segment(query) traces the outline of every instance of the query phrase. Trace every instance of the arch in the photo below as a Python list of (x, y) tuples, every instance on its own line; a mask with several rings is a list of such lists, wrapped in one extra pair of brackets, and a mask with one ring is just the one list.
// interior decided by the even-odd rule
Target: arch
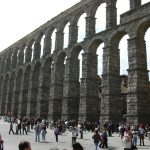
[(26, 55), (27, 47), (26, 45), (23, 51), (24, 58), (23, 59), (23, 64), (27, 63), (26, 62)]
[(66, 53), (64, 51), (60, 52), (57, 56), (57, 61), (55, 61), (59, 64), (63, 64), (66, 57)]
[[(150, 57), (149, 44), (149, 35), (148, 35), (150, 32), (150, 20), (147, 20), (143, 22), (138, 26), (137, 31), (137, 36), (139, 37), (142, 53), (142, 57), (145, 59), (146, 63), (146, 67), (149, 72), (150, 68), (150, 59), (149, 55)], [(148, 80), (150, 80), (150, 75), (148, 71)]]
[(19, 49), (17, 56), (17, 65), (19, 66), (23, 64), (24, 62), (25, 55), (24, 50), (26, 46), (26, 44), (22, 44), (24, 45)]
[(126, 35), (127, 34), (129, 34), (124, 30), (120, 30), (122, 31), (118, 31), (112, 36), (111, 40), (111, 44), (113, 48), (114, 46), (114, 49), (118, 49), (120, 40), (122, 39), (122, 37)]
[(25, 53), (25, 63), (31, 62), (33, 58), (33, 51), (35, 40), (33, 39), (31, 39), (27, 45), (27, 47)]
[(17, 52), (17, 67), (19, 64), (19, 59), (18, 61), (19, 56), (19, 52), (20, 54), (21, 52), (20, 48)]
[(63, 48), (64, 48), (68, 47), (69, 43), (69, 29), (70, 23), (69, 22), (65, 25), (64, 32), (64, 44)]
[(80, 17), (78, 21), (78, 25), (77, 23), (78, 27), (78, 40), (76, 41), (80, 42), (83, 41), (86, 35), (86, 22), (85, 17), (86, 19), (86, 13), (83, 13)]
[(88, 61), (89, 67), (89, 69), (91, 73), (89, 73), (89, 75), (91, 78), (91, 82), (92, 90), (91, 88), (92, 96), (93, 94), (95, 100), (96, 100), (97, 105), (95, 107), (95, 112), (97, 115), (97, 117), (100, 113), (101, 103), (101, 88), (100, 88), (102, 83), (101, 82), (101, 77), (103, 73), (104, 68), (103, 67), (103, 63), (105, 58), (103, 57), (104, 49), (103, 49), (105, 44), (103, 39), (99, 38), (95, 39), (93, 39), (93, 40), (90, 44), (88, 49), (90, 57)]
[[(128, 75), (124, 75), (129, 73), (125, 71), (128, 69), (129, 69), (129, 61), (128, 60), (130, 59), (129, 54), (132, 52), (128, 51), (129, 49), (128, 40), (129, 36), (127, 32), (123, 31), (118, 31), (113, 37), (111, 43), (112, 41), (112, 51), (114, 55), (113, 61), (114, 63), (113, 67), (114, 73), (114, 75), (116, 79), (116, 85), (115, 83), (114, 87), (116, 90), (116, 94), (118, 93), (120, 93), (120, 95), (118, 94), (118, 98), (120, 110), (121, 117), (123, 118), (126, 113), (127, 107), (127, 96), (123, 89), (125, 88), (127, 89), (129, 85), (125, 85), (125, 77)], [(123, 42), (123, 46), (121, 46), (121, 43), (123, 39), (126, 40), (127, 44), (126, 46), (125, 43), (126, 42)], [(126, 61), (124, 65), (123, 58), (125, 62)], [(126, 51), (125, 49), (126, 47)], [(127, 66), (128, 68), (126, 68)], [(123, 68), (125, 69), (122, 69)], [(131, 75), (130, 76), (131, 78)]]
[(120, 75), (128, 75), (128, 73), (127, 69), (129, 69), (128, 56), (128, 42), (129, 36), (128, 35), (124, 35), (121, 40), (119, 45), (120, 55)]
[(93, 56), (96, 55), (97, 48), (98, 48), (101, 43), (103, 43), (103, 40), (101, 39), (95, 39), (90, 43), (89, 50), (89, 51)]
[(150, 26), (150, 19), (146, 20), (143, 20), (142, 23), (141, 21), (136, 30), (137, 36), (142, 38), (143, 40), (145, 35), (145, 34), (148, 29)]
[(146, 43), (145, 42), (146, 46), (147, 62), (147, 68), (149, 72), (148, 71), (149, 76), (148, 74), (149, 78), (149, 82), (150, 80), (150, 42), (149, 38), (150, 34), (150, 29), (149, 27), (145, 34), (145, 41)]
[(6, 71), (9, 71), (11, 68), (11, 58), (12, 52), (9, 52), (7, 56), (6, 65)]
[[(44, 42), (45, 36), (44, 32), (41, 32), (38, 37), (36, 41), (36, 47), (33, 48), (37, 49), (35, 51), (37, 54), (38, 56), (40, 53), (40, 59), (43, 55), (44, 47)], [(38, 55), (38, 53), (39, 53), (39, 54)]]
[[(125, 73), (126, 72), (127, 74), (126, 70), (120, 70), (120, 66), (119, 68), (116, 67), (121, 65), (120, 62), (121, 62), (120, 59), (121, 61), (120, 57), (119, 44), (121, 40), (121, 38), (122, 40), (125, 35), (128, 35), (128, 37), (126, 37), (126, 40), (129, 36), (127, 32), (123, 30), (122, 31), (118, 31), (113, 37), (111, 42), (113, 42), (111, 44), (113, 48), (114, 52), (116, 52), (116, 54), (117, 58), (116, 56), (117, 63), (116, 61), (117, 65), (116, 63), (117, 66), (115, 66), (116, 68), (117, 73), (118, 71), (118, 75), (121, 73)], [(128, 56), (127, 53), (124, 53), (124, 57), (122, 54), (122, 58), (126, 58), (125, 57), (126, 54), (128, 58)], [(123, 59), (127, 61), (129, 60), (127, 59)], [(127, 67), (126, 69), (128, 69)], [(123, 61), (122, 62), (123, 64)]]
[(96, 33), (97, 33), (106, 29), (106, 3), (102, 3), (98, 8), (95, 15), (96, 21), (96, 27), (95, 30), (96, 28)]
[(72, 48), (71, 53), (71, 57), (73, 58), (77, 58), (79, 54), (82, 49), (82, 46), (80, 45), (78, 46), (76, 46)]
[(45, 34), (44, 34), (41, 39), (40, 46), (41, 44), (40, 57), (41, 58), (43, 57), (44, 49), (44, 45), (45, 47), (44, 42), (45, 38)]
[(71, 23), (72, 21), (72, 24), (77, 25), (80, 17), (85, 13), (87, 12), (85, 11), (81, 9), (81, 10), (76, 13), (72, 19)]
[(76, 80), (78, 81), (76, 82), (81, 82), (82, 74), (82, 55), (84, 52), (82, 48), (83, 47), (79, 45), (79, 46), (74, 47), (71, 52), (71, 55), (72, 63), (77, 65), (75, 65), (74, 74), (75, 75), (74, 78)]
[(19, 50), (18, 47), (12, 54), (11, 61), (12, 68), (13, 70), (16, 66), (17, 68), (17, 54)]
[(126, 0), (125, 3), (124, 1), (122, 5), (122, 0), (117, 0), (117, 5), (116, 3), (117, 7), (117, 24), (120, 24), (120, 15), (130, 10), (130, 5), (129, 0)]
[(52, 55), (54, 51), (56, 46), (55, 47), (56, 41), (56, 35), (57, 29), (55, 28), (52, 33), (51, 36), (51, 40), (50, 38), (51, 42), (51, 53)]

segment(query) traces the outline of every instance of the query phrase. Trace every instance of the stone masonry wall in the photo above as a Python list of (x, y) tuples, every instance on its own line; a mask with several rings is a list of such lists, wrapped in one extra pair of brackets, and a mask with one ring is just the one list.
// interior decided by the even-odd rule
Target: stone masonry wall
[[(144, 38), (145, 32), (150, 26), (150, 3), (141, 6), (141, 0), (130, 0), (130, 10), (127, 12), (121, 15), (121, 20), (119, 25), (117, 25), (117, 13), (116, 4), (117, 0), (83, 0), (78, 3), (44, 24), (0, 53), (0, 114), (8, 113), (9, 111), (14, 117), (33, 116), (40, 116), (52, 120), (63, 119), (96, 120), (100, 119), (102, 123), (107, 121), (118, 122), (122, 120), (123, 116), (122, 112), (123, 108), (121, 98), (120, 60), (118, 44), (124, 35), (128, 35), (128, 59), (129, 61), (128, 76), (127, 114), (126, 117), (128, 123), (146, 122), (150, 121), (150, 116), (149, 109), (150, 105), (148, 73), (146, 58), (146, 48)], [(99, 6), (104, 3), (106, 3), (106, 30), (95, 34), (95, 13)], [(102, 43), (104, 43), (103, 54), (103, 63), (102, 84), (101, 88), (102, 92), (101, 99), (99, 97), (97, 73), (97, 57), (96, 53), (98, 46)], [(77, 42), (78, 36), (78, 20), (83, 13), (86, 13), (86, 36), (82, 42)], [(68, 22), (70, 23), (69, 30), (69, 40), (68, 47), (63, 50), (64, 40), (64, 28)], [(81, 50), (83, 50), (82, 58), (82, 77), (80, 82), (79, 78), (79, 63), (78, 56)], [(55, 49), (52, 53), (52, 33), (56, 29)], [(44, 44), (43, 55), (41, 56), (42, 51), (41, 40), (44, 35)]]

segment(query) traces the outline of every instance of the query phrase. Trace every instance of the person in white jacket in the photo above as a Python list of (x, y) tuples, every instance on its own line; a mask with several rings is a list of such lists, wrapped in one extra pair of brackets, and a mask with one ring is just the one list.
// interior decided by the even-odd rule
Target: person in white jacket
[(125, 131), (123, 139), (124, 149), (125, 150), (131, 150), (131, 137), (128, 130), (126, 131)]

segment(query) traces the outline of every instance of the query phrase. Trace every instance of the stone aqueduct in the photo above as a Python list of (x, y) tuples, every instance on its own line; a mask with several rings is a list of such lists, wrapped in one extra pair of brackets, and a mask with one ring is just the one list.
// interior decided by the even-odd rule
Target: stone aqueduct
[[(130, 0), (130, 10), (120, 16), (120, 24), (117, 26), (117, 17), (116, 0), (82, 0), (74, 6), (60, 14), (17, 42), (12, 45), (0, 53), (0, 113), (3, 114), (9, 112), (15, 117), (28, 116), (39, 116), (46, 117), (51, 120), (60, 118), (67, 119), (94, 120), (99, 118), (103, 121), (109, 120), (107, 121), (117, 122), (122, 120), (122, 108), (120, 80), (120, 59), (118, 46), (121, 39), (124, 35), (128, 35), (128, 58), (129, 62), (128, 75), (127, 113), (126, 118), (128, 122), (150, 121), (150, 114), (149, 110), (150, 106), (150, 100), (149, 96), (150, 90), (149, 85), (147, 65), (146, 54), (146, 48), (144, 38), (146, 32), (150, 25), (150, 3), (147, 3), (141, 6), (141, 0)], [(96, 50), (101, 43), (104, 43), (103, 53), (102, 96), (101, 101), (98, 96), (97, 77), (97, 59)], [(106, 4), (106, 30), (95, 34), (95, 14), (98, 7), (105, 2)], [(83, 13), (86, 13), (86, 36), (83, 42), (77, 42), (78, 30), (77, 24), (80, 17)], [(63, 49), (63, 40), (64, 36), (63, 31), (65, 26), (68, 22), (70, 23), (69, 30), (69, 43), (67, 48)], [(79, 82), (79, 64), (78, 55), (81, 50), (85, 50), (82, 56), (82, 75), (81, 82)], [(51, 51), (51, 36), (54, 29), (57, 29), (56, 35), (55, 48), (53, 54)], [(43, 55), (40, 59), (41, 47), (41, 39), (45, 34), (44, 43)], [(32, 51), (33, 53), (33, 60), (31, 61)]]

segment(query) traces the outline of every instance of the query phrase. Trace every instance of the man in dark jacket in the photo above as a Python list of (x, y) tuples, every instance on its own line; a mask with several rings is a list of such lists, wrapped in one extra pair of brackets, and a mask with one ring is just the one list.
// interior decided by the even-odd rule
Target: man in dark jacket
[(92, 138), (93, 140), (94, 138), (95, 150), (99, 149), (98, 148), (98, 145), (101, 139), (101, 138), (98, 132), (98, 129), (95, 129), (95, 133)]

